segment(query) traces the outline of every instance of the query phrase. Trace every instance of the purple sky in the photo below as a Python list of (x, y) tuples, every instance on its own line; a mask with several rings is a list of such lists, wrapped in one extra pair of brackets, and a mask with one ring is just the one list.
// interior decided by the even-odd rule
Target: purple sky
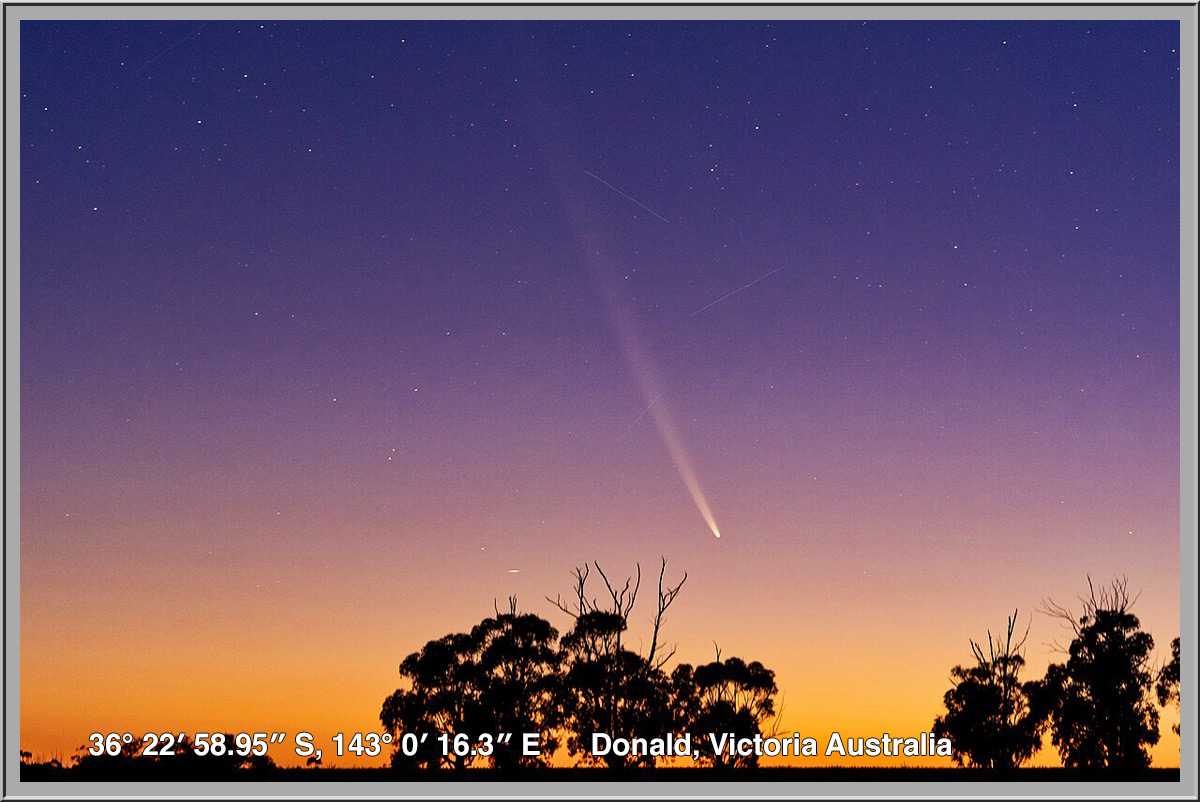
[[(937, 713), (949, 666), (968, 657), (967, 643), (1048, 595), (1067, 603), (1094, 577), (1126, 572), (1160, 650), (1179, 632), (1179, 29), (1176, 22), (800, 23), (340, 23), (214, 22), (21, 23), (21, 439), (23, 738), (73, 749), (95, 683), (202, 656), (220, 687), (297, 687), (315, 677), (278, 667), (319, 651), (348, 690), (339, 713), (299, 712), (339, 730), (374, 719), (400, 659), (429, 639), (473, 625), (510, 593), (563, 628), (542, 597), (568, 591), (571, 567), (596, 558), (619, 573), (659, 559), (692, 577), (671, 622), (682, 660), (708, 659), (712, 644), (777, 669), (798, 726), (853, 710), (872, 726), (927, 727)], [(220, 712), (227, 727), (270, 694), (212, 702), (186, 680), (159, 708), (103, 704), (114, 722)], [(926, 640), (898, 674), (872, 665), (865, 643), (899, 651), (898, 619)], [(1030, 668), (1045, 666), (1054, 623), (1036, 618)], [(686, 484), (680, 452), (723, 535), (714, 539)], [(144, 621), (113, 623), (121, 609), (164, 609)], [(90, 676), (84, 657), (100, 650), (109, 668)]]

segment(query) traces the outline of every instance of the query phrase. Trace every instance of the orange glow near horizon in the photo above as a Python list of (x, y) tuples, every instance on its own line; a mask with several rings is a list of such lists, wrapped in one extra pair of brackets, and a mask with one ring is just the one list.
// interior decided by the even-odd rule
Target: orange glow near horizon
[[(40, 756), (70, 757), (91, 732), (312, 732), (327, 747), (325, 765), (379, 765), (383, 760), (332, 757), (332, 734), (379, 731), (378, 707), (399, 682), (396, 665), (430, 639), (468, 628), (491, 613), (492, 601), (516, 594), (524, 609), (544, 616), (562, 630), (569, 623), (541, 598), (570, 588), (562, 544), (547, 543), (541, 559), (528, 552), (516, 576), (495, 570), (482, 553), (445, 556), (459, 564), (458, 580), (450, 585), (431, 577), (439, 561), (420, 557), (400, 577), (400, 552), (388, 560), (340, 551), (300, 560), (280, 552), (274, 569), (262, 571), (272, 560), (227, 565), (219, 572), (194, 573), (200, 555), (164, 552), (139, 567), (136, 583), (117, 554), (93, 551), (93, 559), (50, 559), (53, 555), (27, 554), (23, 568), (21, 679), (21, 748)], [(676, 660), (697, 664), (711, 660), (714, 640), (725, 655), (756, 659), (776, 671), (780, 731), (818, 738), (822, 758), (764, 759), (763, 765), (949, 765), (946, 759), (823, 757), (830, 731), (848, 737), (915, 736), (928, 731), (941, 706), (951, 666), (970, 658), (966, 640), (998, 627), (1017, 600), (1024, 620), (1042, 588), (1064, 601), (1078, 588), (1047, 567), (1006, 588), (978, 585), (978, 597), (950, 609), (939, 602), (949, 578), (929, 586), (930, 594), (914, 597), (898, 585), (904, 558), (890, 566), (898, 573), (878, 575), (814, 556), (796, 585), (777, 559), (756, 567), (732, 565), (722, 552), (694, 552), (681, 529), (668, 558), (668, 573), (689, 571), (688, 585), (666, 620), (666, 636), (680, 645)], [(1178, 626), (1174, 587), (1146, 587), (1137, 608), (1161, 655)], [(1035, 614), (1027, 647), (1027, 677), (1036, 677), (1055, 656), (1044, 644), (1063, 635), (1055, 621)], [(1151, 750), (1155, 765), (1178, 766), (1178, 738), (1170, 731), (1174, 710), (1163, 712), (1161, 741)], [(621, 575), (619, 555), (600, 547), (596, 556), (611, 575)], [(270, 752), (279, 765), (300, 765), (303, 761), (277, 746)], [(1032, 765), (1057, 765), (1057, 757), (1048, 742)], [(513, 543), (494, 565), (507, 566), (522, 549)], [(764, 607), (774, 614), (747, 618), (744, 610)], [(630, 644), (649, 636), (635, 627)], [(967, 571), (961, 581), (977, 582)]]

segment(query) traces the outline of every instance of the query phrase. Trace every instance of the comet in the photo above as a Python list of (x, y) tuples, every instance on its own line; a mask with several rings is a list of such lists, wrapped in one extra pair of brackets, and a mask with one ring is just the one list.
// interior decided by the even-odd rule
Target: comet
[(676, 430), (672, 419), (664, 406), (652, 407), (651, 414), (655, 424), (682, 481), (689, 492), (696, 508), (714, 536), (719, 539), (721, 534), (699, 480), (696, 475), (685, 447)]
[(643, 414), (648, 412), (675, 467), (697, 510), (714, 536), (719, 539), (721, 534), (706, 496), (692, 464), (688, 451), (676, 428), (669, 404), (662, 399), (664, 395), (656, 366), (637, 335), (635, 325), (625, 308), (619, 301), (613, 288), (602, 282), (612, 322), (617, 332), (626, 360), (647, 404)]
[[(610, 321), (617, 334), (627, 365), (643, 396), (645, 407), (634, 423), (649, 414), (679, 477), (701, 517), (714, 537), (721, 538), (721, 533), (684, 443), (676, 427), (654, 362), (642, 345), (627, 305), (609, 276), (612, 266), (603, 264), (603, 246), (575, 212), (579, 204), (570, 202), (565, 203), (568, 219), (575, 230), (584, 262), (605, 302)], [(598, 181), (664, 222), (669, 220), (594, 174), (585, 170), (585, 174)]]

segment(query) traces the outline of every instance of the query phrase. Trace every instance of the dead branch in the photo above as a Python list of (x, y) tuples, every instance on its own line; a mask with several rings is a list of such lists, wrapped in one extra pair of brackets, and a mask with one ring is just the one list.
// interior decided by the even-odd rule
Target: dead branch
[[(664, 586), (666, 561), (664, 556), (661, 563), (657, 592), (656, 610), (652, 620), (653, 630), (652, 639), (646, 661), (657, 669), (661, 669), (676, 653), (677, 643), (665, 655), (660, 653), (659, 635), (665, 613), (677, 597), (688, 576), (685, 571), (682, 579), (674, 586)], [(621, 649), (621, 631), (626, 629), (640, 590), (642, 575), (640, 564), (636, 564), (635, 577), (627, 578), (622, 586), (616, 588), (597, 561), (590, 565), (595, 567), (603, 582), (611, 601), (611, 612), (620, 618), (623, 625), (616, 635), (616, 647)], [(560, 596), (544, 598), (559, 610), (577, 620), (586, 613), (603, 611), (600, 603), (595, 599), (589, 600), (586, 593), (586, 583), (590, 575), (590, 566), (586, 564), (574, 569), (575, 597), (573, 605)]]
[(627, 622), (630, 614), (635, 603), (641, 580), (640, 564), (636, 565), (636, 581), (630, 594), (631, 578), (627, 578), (625, 584), (619, 592), (615, 589), (597, 562), (593, 563), (599, 572), (613, 602), (614, 612), (620, 616)]
[(660, 670), (673, 658), (676, 653), (678, 647), (678, 643), (673, 644), (668, 652), (652, 663), (653, 667)]
[[(1082, 611), (1078, 616), (1069, 609), (1045, 597), (1037, 611), (1064, 622), (1069, 626), (1076, 639), (1082, 634), (1083, 629), (1096, 619), (1097, 613), (1101, 611), (1125, 614), (1136, 602), (1140, 597), (1141, 591), (1131, 599), (1128, 590), (1128, 580), (1126, 576), (1115, 577), (1109, 585), (1097, 589), (1089, 573), (1087, 577), (1089, 591), (1087, 596), (1077, 595), (1077, 599), (1082, 603)], [(1069, 650), (1063, 646), (1056, 639), (1049, 644), (1055, 650), (1066, 654)]]
[(582, 568), (576, 567), (574, 571), (576, 600), (574, 610), (563, 601), (560, 596), (556, 595), (555, 599), (550, 599), (547, 595), (545, 599), (561, 611), (575, 619), (596, 608), (594, 601), (589, 605), (586, 598), (585, 589), (590, 570), (586, 563)]
[(771, 717), (772, 725), (767, 737), (774, 738), (778, 736), (784, 712), (786, 708), (786, 692), (780, 692), (780, 703), (778, 708)]
[[(658, 584), (658, 596), (655, 614), (653, 620), (653, 632), (650, 650), (646, 660), (653, 664), (658, 645), (658, 639), (662, 620), (666, 611), (674, 601), (687, 578), (686, 571), (680, 582), (672, 588), (668, 587), (664, 592), (663, 585), (666, 564), (665, 555), (661, 559), (660, 574)], [(671, 655), (659, 662), (656, 667), (661, 667), (674, 653), (673, 649)]]

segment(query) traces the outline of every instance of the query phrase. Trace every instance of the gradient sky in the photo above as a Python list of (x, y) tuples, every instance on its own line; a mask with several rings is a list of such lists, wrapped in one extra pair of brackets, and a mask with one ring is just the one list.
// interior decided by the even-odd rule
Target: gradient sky
[[(543, 598), (570, 591), (572, 567), (596, 559), (612, 577), (668, 559), (668, 577), (690, 575), (665, 627), (686, 662), (733, 654), (773, 667), (785, 699), (783, 729), (809, 735), (915, 735), (932, 725), (953, 666), (1016, 608), (1029, 624), (1029, 678), (1040, 676), (1062, 627), (1034, 611), (1044, 596), (1069, 604), (1088, 579), (1127, 575), (1160, 657), (1179, 631), (1179, 30), (1177, 22), (380, 23), (164, 22), (21, 23), (21, 745), (37, 754), (70, 756), (92, 731), (374, 731), (401, 659), (430, 639), (472, 627), (509, 594), (565, 631), (570, 622)], [(1179, 764), (1168, 713), (1154, 763)], [(646, 607), (633, 615), (634, 638), (649, 638)], [(705, 501), (723, 537), (714, 538), (695, 501)]]

